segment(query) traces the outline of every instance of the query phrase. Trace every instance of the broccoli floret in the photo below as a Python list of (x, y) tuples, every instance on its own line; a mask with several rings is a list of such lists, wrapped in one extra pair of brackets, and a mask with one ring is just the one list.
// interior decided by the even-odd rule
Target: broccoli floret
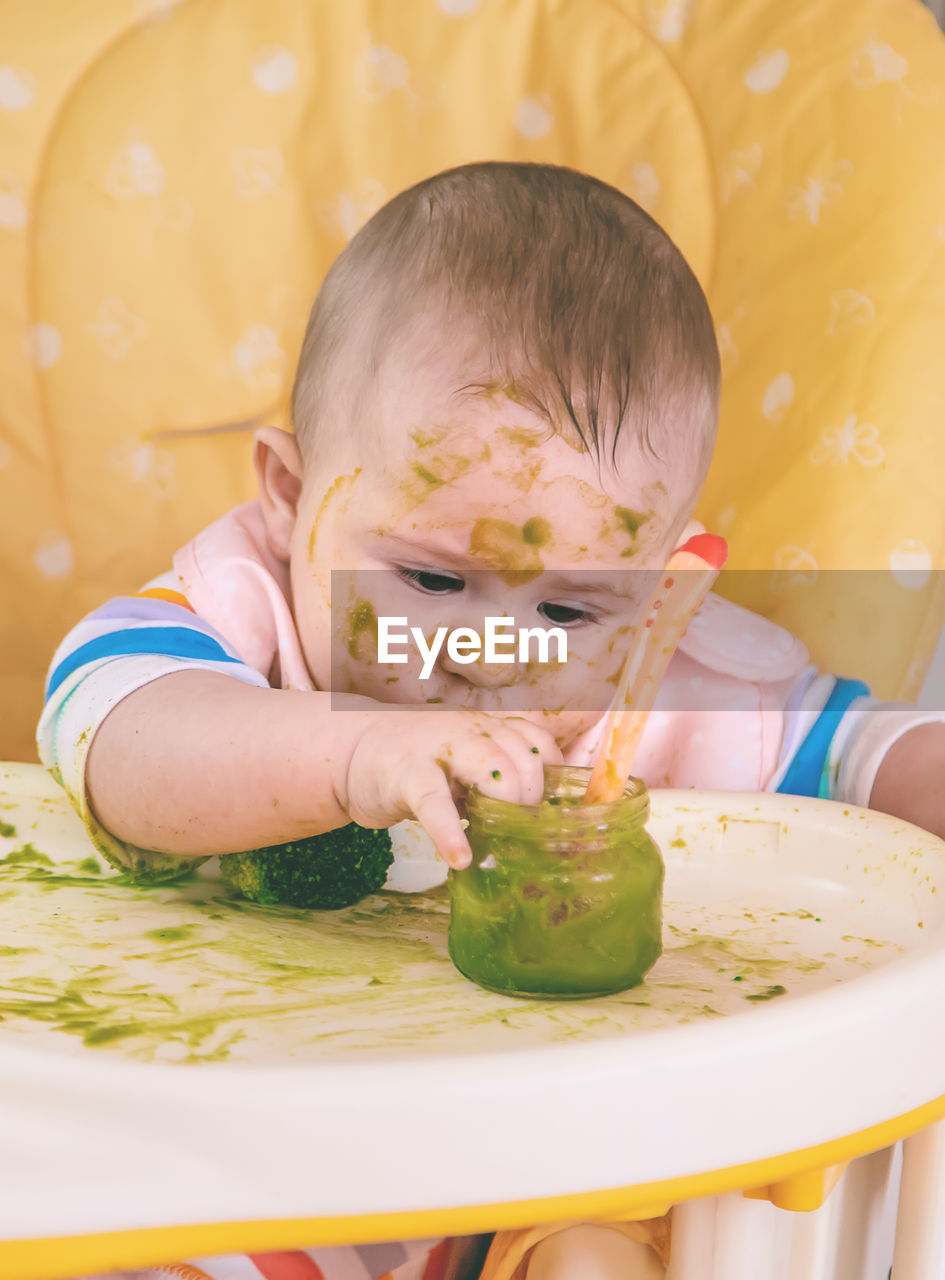
[(388, 830), (367, 829), (352, 823), (344, 827), (316, 836), (255, 850), (224, 855), (220, 859), (221, 872), (225, 881), (242, 896), (261, 903), (280, 903), (303, 908), (338, 909), (352, 904), (382, 887), (394, 857)]

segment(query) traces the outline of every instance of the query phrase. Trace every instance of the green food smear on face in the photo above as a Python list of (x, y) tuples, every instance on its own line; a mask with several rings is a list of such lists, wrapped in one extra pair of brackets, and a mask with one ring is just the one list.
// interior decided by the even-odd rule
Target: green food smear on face
[(475, 464), (489, 461), (489, 445), (484, 442), (472, 453), (466, 451), (470, 443), (468, 434), (446, 425), (426, 429), (417, 429), (411, 432), (411, 439), (422, 456), (419, 460), (411, 459), (401, 487), (409, 509), (424, 503), (444, 487), (455, 483), (468, 473)]
[(637, 512), (619, 505), (615, 510), (615, 514), (626, 531), (631, 537), (635, 537), (641, 525), (649, 518), (648, 514)]
[(376, 648), (377, 640), (377, 615), (371, 603), (364, 599), (360, 599), (347, 611), (347, 618), (349, 625), (349, 632), (347, 644), (349, 654), (353, 657), (358, 657), (358, 643), (360, 635), (366, 631), (373, 639)]
[[(539, 447), (542, 443), (542, 436), (533, 430), (523, 428), (501, 427), (496, 430), (496, 436), (522, 450), (529, 450)], [(506, 397), (511, 399), (515, 397)]]
[(358, 467), (351, 474), (338, 476), (329, 487), (322, 498), (309, 535), (308, 557), (311, 562), (314, 558), (319, 526), (320, 522), (332, 501), (337, 496), (346, 488), (352, 486), (360, 474), (362, 468)]
[(482, 518), (475, 521), (470, 536), (470, 551), (509, 585), (524, 584), (539, 576), (545, 567), (538, 549), (551, 533), (547, 523), (539, 518), (532, 518), (521, 527), (509, 521), (493, 518)]
[(440, 444), (446, 435), (446, 431), (442, 428), (432, 431), (420, 429), (418, 428), (411, 432), (411, 437), (417, 448), (422, 449), (434, 447)]
[(7, 838), (15, 838), (17, 833), (15, 827), (11, 824), (1, 821), (0, 822), (0, 837)]
[(786, 994), (786, 989), (783, 985), (777, 984), (771, 986), (760, 992), (747, 995), (745, 998), (750, 1001), (757, 1002), (766, 1001), (777, 997)]
[(522, 525), (522, 538), (528, 545), (540, 547), (546, 544), (551, 538), (551, 527), (548, 521), (540, 517), (532, 517)]
[(97, 875), (101, 873), (101, 867), (95, 858), (90, 857), (80, 861), (77, 865), (79, 870), (91, 874)]
[[(640, 526), (650, 518), (650, 513), (643, 513), (618, 505), (615, 509), (615, 514), (623, 530), (630, 539), (632, 544), (635, 542)], [(635, 554), (636, 547), (632, 545), (621, 551), (621, 556), (628, 557)]]
[[(510, 483), (523, 492), (529, 492), (537, 483), (544, 466), (544, 460), (540, 455), (525, 460), (520, 467), (506, 473), (506, 477)], [(588, 548), (584, 548), (585, 554)]]
[(680, 837), (678, 837), (670, 841), (670, 847), (681, 847), (683, 848), (688, 847), (686, 840)]
[[(514, 378), (507, 378), (477, 384), (476, 395), (488, 400), (505, 400), (533, 410), (537, 399), (524, 383)], [(537, 434), (534, 430), (512, 427), (499, 427), (496, 434), (507, 436), (526, 446), (528, 442), (539, 443), (535, 438)]]
[(415, 464), (413, 469), (419, 478), (423, 480), (432, 487), (443, 485), (443, 480), (437, 476), (426, 467), (420, 464)]

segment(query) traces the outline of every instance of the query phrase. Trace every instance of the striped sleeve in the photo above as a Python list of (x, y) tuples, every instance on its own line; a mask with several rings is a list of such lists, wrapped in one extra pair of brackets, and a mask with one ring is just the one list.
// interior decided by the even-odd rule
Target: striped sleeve
[(172, 878), (197, 865), (197, 860), (147, 851), (117, 840), (98, 823), (89, 806), (85, 782), (87, 756), (98, 727), (116, 704), (143, 685), (170, 673), (187, 669), (212, 670), (261, 687), (268, 687), (267, 676), (245, 663), (223, 636), (200, 620), (174, 586), (169, 573), (135, 596), (119, 597), (86, 616), (66, 637), (53, 657), (46, 683), (45, 702), (36, 737), (41, 760), (63, 786), (99, 851), (113, 864), (133, 873), (136, 879), (154, 881)]
[(869, 808), (874, 781), (884, 757), (899, 738), (917, 726), (932, 722), (945, 723), (945, 711), (922, 709), (910, 704), (885, 702), (873, 696), (863, 682), (819, 673), (810, 667), (797, 682), (785, 706), (781, 759), (765, 790), (797, 795), (817, 796)]

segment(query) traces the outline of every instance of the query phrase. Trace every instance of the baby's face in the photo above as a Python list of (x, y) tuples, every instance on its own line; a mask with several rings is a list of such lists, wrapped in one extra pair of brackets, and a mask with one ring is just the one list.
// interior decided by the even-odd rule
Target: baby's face
[[(318, 688), (359, 693), (388, 703), (453, 706), (523, 716), (549, 729), (563, 746), (598, 720), (613, 695), (623, 655), (654, 576), (674, 548), (689, 513), (673, 500), (666, 468), (647, 466), (629, 442), (618, 455), (620, 474), (552, 432), (544, 419), (497, 390), (456, 395), (455, 377), (384, 378), (372, 407), (378, 419), (361, 431), (358, 445), (339, 458), (309, 460), (290, 553), (294, 609), (305, 656)], [(443, 642), (435, 661), (413, 640), (390, 646), (389, 656), (406, 654), (407, 662), (385, 661), (379, 643), (377, 618), (408, 619), (390, 628), (402, 636), (417, 626), (429, 647), (438, 628), (469, 627), (484, 639), (487, 617), (507, 619), (507, 633), (517, 637), (519, 628), (561, 628), (567, 635), (567, 662), (559, 664), (553, 640), (543, 663), (533, 642), (528, 660), (460, 662)]]

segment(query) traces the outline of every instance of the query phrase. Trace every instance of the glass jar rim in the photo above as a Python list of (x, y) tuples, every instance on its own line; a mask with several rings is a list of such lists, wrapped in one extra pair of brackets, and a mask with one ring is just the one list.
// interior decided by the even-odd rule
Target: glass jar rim
[[(587, 787), (592, 771), (590, 767), (566, 765), (546, 765), (544, 770), (546, 789), (542, 799), (537, 804), (522, 804), (489, 796), (474, 785), (468, 789), (466, 805), (467, 813), (471, 806), (477, 813), (497, 818), (530, 812), (537, 815), (548, 802), (549, 779), (571, 780), (582, 783), (577, 795)], [(562, 813), (580, 814), (582, 818), (598, 818), (604, 820), (619, 813), (622, 819), (634, 818), (644, 823), (649, 816), (649, 794), (645, 781), (632, 775), (627, 780), (622, 795), (616, 800), (562, 809)], [(552, 795), (562, 793), (551, 791)]]

